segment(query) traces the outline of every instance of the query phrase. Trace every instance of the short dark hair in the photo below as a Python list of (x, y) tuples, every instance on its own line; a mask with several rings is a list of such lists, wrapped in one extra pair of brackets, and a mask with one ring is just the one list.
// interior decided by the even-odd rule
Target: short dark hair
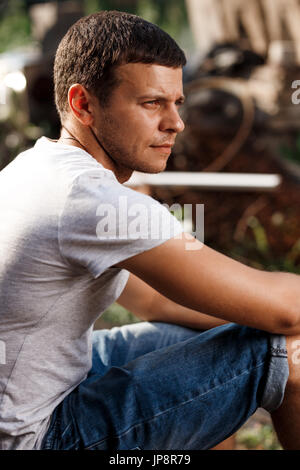
[(112, 91), (120, 81), (114, 72), (117, 66), (128, 63), (135, 63), (156, 64), (175, 68), (182, 67), (186, 64), (185, 54), (173, 39), (156, 25), (151, 23), (136, 15), (118, 11), (102, 11), (82, 18), (71, 26), (61, 41), (56, 52), (54, 70), (55, 104), (62, 121), (68, 109), (67, 95), (70, 86), (75, 83), (80, 83), (89, 91), (95, 95), (103, 106), (107, 104)]

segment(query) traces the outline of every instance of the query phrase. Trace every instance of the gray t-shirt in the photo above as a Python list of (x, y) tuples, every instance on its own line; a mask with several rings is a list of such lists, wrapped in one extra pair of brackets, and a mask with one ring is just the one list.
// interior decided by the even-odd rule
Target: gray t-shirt
[(106, 169), (85, 151), (72, 146), (58, 144), (42, 136), (33, 148), (22, 153), (0, 173), (0, 211), (1, 215), (0, 234), (0, 449), (38, 449), (49, 424), (51, 414), (56, 406), (86, 377), (91, 365), (91, 337), (94, 323), (101, 313), (118, 298), (126, 284), (129, 272), (112, 266), (121, 261), (158, 245), (182, 232), (182, 226), (166, 208), (150, 197), (139, 193), (119, 183), (112, 172)]

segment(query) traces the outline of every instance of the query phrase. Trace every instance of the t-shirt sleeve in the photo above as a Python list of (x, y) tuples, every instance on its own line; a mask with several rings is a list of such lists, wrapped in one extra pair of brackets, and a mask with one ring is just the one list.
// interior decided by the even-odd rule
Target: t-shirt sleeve
[(182, 225), (166, 208), (154, 199), (122, 185), (108, 171), (86, 173), (78, 177), (71, 188), (59, 218), (58, 237), (61, 255), (70, 265), (88, 269), (94, 278), (98, 277), (108, 268), (126, 259), (155, 247), (172, 238), (180, 235), (183, 231)]

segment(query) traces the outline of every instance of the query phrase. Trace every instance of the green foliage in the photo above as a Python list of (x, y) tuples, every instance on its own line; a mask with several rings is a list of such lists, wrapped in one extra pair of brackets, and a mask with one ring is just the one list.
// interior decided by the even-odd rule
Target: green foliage
[[(155, 23), (176, 39), (178, 39), (182, 33), (184, 28), (187, 28), (188, 22), (185, 0), (87, 0), (83, 0), (84, 10), (85, 15), (102, 10), (119, 10), (140, 15), (147, 20)], [(26, 0), (9, 0), (1, 11), (0, 22), (0, 53), (14, 48), (32, 43), (30, 20)]]
[(133, 314), (123, 307), (116, 303), (115, 303), (109, 307), (103, 314), (101, 317), (102, 320), (113, 325), (121, 325), (125, 324), (136, 323), (140, 321), (138, 318), (133, 315)]
[(4, 51), (29, 44), (32, 42), (29, 16), (26, 11), (25, 4), (22, 0), (10, 0), (0, 18), (0, 53), (4, 52)]
[(100, 10), (100, 5), (99, 0), (86, 0), (84, 3), (84, 14), (87, 15), (88, 15)]
[(138, 0), (99, 0), (98, 4), (99, 2), (100, 9), (105, 10), (115, 10), (124, 11), (135, 14), (137, 9)]
[(257, 218), (253, 216), (251, 216), (248, 220), (248, 226), (252, 229), (255, 240), (256, 245), (259, 252), (264, 254), (268, 254), (269, 250), (269, 247), (267, 238), (265, 230)]
[(178, 38), (188, 23), (187, 13), (185, 4), (185, 0), (85, 0), (85, 14), (89, 14), (101, 10), (115, 10), (124, 11), (138, 15), (149, 21), (158, 25), (176, 39)]
[(282, 255), (274, 254), (270, 246), (265, 228), (259, 220), (255, 217), (251, 216), (248, 221), (248, 226), (252, 229), (253, 238), (247, 237), (240, 243), (236, 243), (230, 248), (226, 254), (257, 269), (272, 271), (290, 272), (300, 274), (300, 239), (296, 240), (288, 252)]
[(243, 447), (246, 450), (283, 450), (279, 443), (275, 432), (272, 425), (268, 424), (263, 424), (257, 423), (253, 426), (247, 426), (243, 429), (240, 430), (237, 434), (236, 440), (238, 445)]
[(185, 0), (168, 1), (156, 0), (140, 0), (138, 3), (138, 9), (137, 14), (138, 14), (147, 20), (156, 24), (176, 39), (179, 37), (184, 27), (188, 25), (187, 13), (185, 4)]
[(298, 134), (292, 146), (289, 146), (285, 144), (281, 144), (280, 148), (279, 149), (281, 155), (289, 160), (300, 164), (300, 134)]

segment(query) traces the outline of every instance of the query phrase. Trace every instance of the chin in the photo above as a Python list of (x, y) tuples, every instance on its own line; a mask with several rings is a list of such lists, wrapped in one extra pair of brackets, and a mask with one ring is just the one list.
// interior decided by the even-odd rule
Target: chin
[(148, 174), (157, 174), (163, 172), (165, 170), (165, 166), (164, 168), (159, 168), (161, 169), (155, 168), (149, 168), (141, 170), (142, 169), (137, 169), (136, 171), (142, 172)]
[(167, 162), (165, 161), (158, 164), (158, 163), (155, 165), (137, 165), (139, 166), (135, 168), (135, 171), (137, 171), (150, 174), (156, 174), (161, 172), (165, 170), (166, 168)]

